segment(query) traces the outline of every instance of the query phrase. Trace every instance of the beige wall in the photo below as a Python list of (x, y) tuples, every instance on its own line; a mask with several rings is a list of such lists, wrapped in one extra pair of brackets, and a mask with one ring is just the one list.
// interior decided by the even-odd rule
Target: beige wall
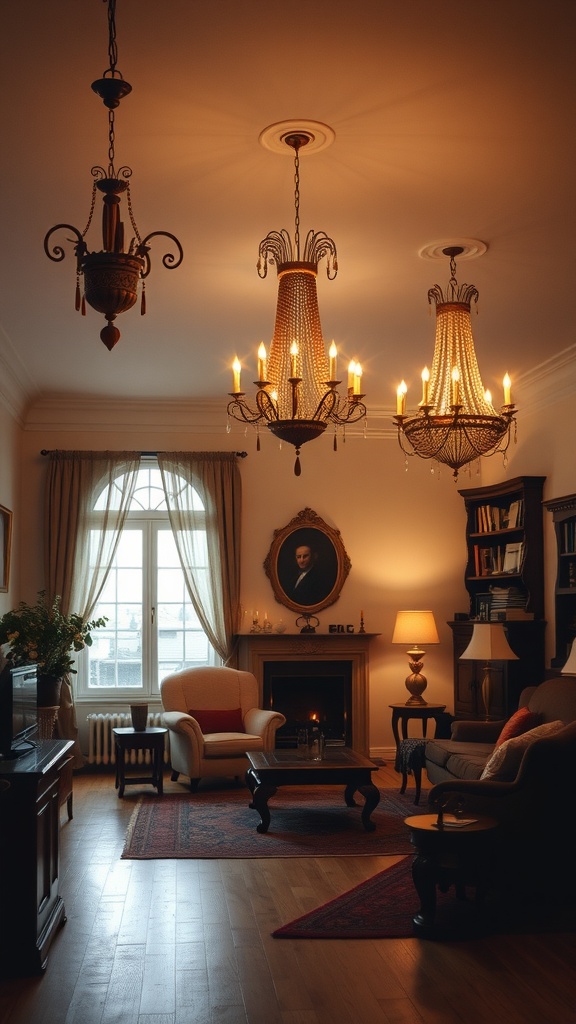
[(11, 609), (18, 598), (19, 588), (19, 572), (20, 560), (18, 556), (19, 544), (22, 537), (20, 507), (20, 466), (19, 449), (22, 433), (20, 428), (14, 418), (3, 404), (0, 392), (0, 504), (12, 512), (12, 538), (11, 565), (9, 577), (9, 589), (7, 593), (0, 592), (0, 615)]
[[(337, 604), (321, 613), (319, 631), (326, 632), (330, 622), (359, 625), (360, 610), (364, 611), (366, 632), (381, 634), (371, 644), (370, 745), (373, 756), (392, 748), (389, 703), (405, 700), (404, 678), (408, 670), (406, 652), (390, 644), (395, 612), (401, 608), (433, 608), (438, 624), (441, 644), (428, 650), (425, 661), (429, 699), (446, 703), (452, 709), (451, 633), (446, 623), (455, 612), (468, 610), (463, 578), (465, 558), (463, 503), (457, 489), (521, 474), (547, 475), (546, 498), (574, 491), (574, 462), (562, 456), (559, 439), (570, 424), (570, 400), (556, 408), (555, 429), (549, 428), (549, 417), (537, 412), (519, 419), (518, 443), (511, 451), (506, 471), (500, 455), (482, 462), (482, 476), (463, 474), (456, 486), (447, 470), (431, 475), (429, 464), (411, 458), (407, 467), (386, 419), (368, 438), (350, 436), (335, 454), (328, 435), (303, 447), (301, 478), (293, 476), (293, 449), (264, 434), (261, 453), (255, 451), (255, 433), (245, 434), (236, 427), (228, 435), (223, 409), (206, 404), (194, 427), (190, 409), (172, 404), (134, 403), (115, 408), (99, 403), (43, 403), (32, 408), (21, 436), (21, 475), (18, 471), (18, 429), (9, 425), (2, 433), (0, 482), (19, 511), (20, 588), (0, 597), (0, 608), (11, 606), (20, 596), (30, 600), (43, 585), (41, 519), (46, 462), (39, 453), (42, 448), (169, 450), (248, 450), (248, 457), (242, 461), (243, 499), (242, 602), (247, 632), (253, 608), (276, 622), (281, 617), (296, 632), (293, 613), (276, 602), (262, 566), (276, 530), (283, 527), (301, 510), (308, 506), (339, 532), (353, 567)], [(546, 513), (547, 613), (551, 619), (554, 564), (550, 518)], [(21, 484), (17, 502), (15, 492), (18, 478)]]

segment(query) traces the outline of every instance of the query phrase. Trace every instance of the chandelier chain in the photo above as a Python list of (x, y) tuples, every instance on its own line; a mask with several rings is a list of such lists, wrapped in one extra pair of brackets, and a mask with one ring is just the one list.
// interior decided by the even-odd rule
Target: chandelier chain
[(115, 16), (116, 0), (103, 0), (103, 2), (108, 2), (108, 18), (109, 38), (108, 53), (110, 62), (109, 71), (114, 78), (117, 74), (121, 79), (122, 75), (116, 69), (118, 55), (116, 37), (116, 29)]
[(295, 246), (296, 260), (300, 262), (300, 235), (299, 231), (300, 225), (300, 215), (299, 211), (300, 203), (300, 177), (299, 170), (300, 166), (299, 155), (299, 147), (296, 143), (295, 148), (294, 166), (295, 170), (294, 176), (295, 190), (294, 199), (295, 197)]

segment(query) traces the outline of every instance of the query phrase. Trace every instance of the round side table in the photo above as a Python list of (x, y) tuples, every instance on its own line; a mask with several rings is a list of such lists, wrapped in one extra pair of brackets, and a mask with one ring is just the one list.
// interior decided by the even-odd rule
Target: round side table
[[(436, 906), (436, 887), (445, 892), (453, 883), (458, 898), (463, 899), (466, 884), (475, 886), (477, 903), (482, 900), (491, 859), (494, 838), (498, 823), (494, 818), (471, 815), (469, 819), (456, 819), (451, 815), (444, 815), (444, 825), (438, 826), (438, 814), (423, 814), (406, 818), (405, 823), (410, 831), (410, 840), (416, 851), (412, 867), (412, 875), (415, 887), (420, 900), (420, 910), (413, 916), (414, 933), (425, 936), (434, 934)], [(457, 824), (446, 824), (451, 820)], [(470, 822), (462, 825), (463, 820)]]
[(426, 738), (428, 719), (434, 719), (437, 725), (440, 716), (445, 712), (446, 704), (430, 704), (416, 705), (395, 703), (388, 706), (392, 709), (392, 729), (397, 751), (399, 746), (400, 740), (398, 728), (398, 723), (401, 722), (402, 738), (405, 739), (408, 737), (408, 721), (411, 719), (418, 719), (422, 721), (422, 735)]

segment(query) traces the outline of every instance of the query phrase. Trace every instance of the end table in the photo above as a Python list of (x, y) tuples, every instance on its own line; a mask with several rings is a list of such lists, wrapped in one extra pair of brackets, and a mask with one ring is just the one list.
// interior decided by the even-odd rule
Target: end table
[[(167, 729), (163, 727), (147, 727), (144, 731), (136, 730), (132, 727), (117, 727), (112, 730), (114, 736), (116, 759), (116, 786), (119, 798), (123, 798), (125, 785), (150, 784), (156, 788), (160, 796), (163, 792), (163, 759)], [(151, 757), (150, 774), (146, 776), (126, 774), (126, 769), (130, 766), (125, 756), (127, 752), (150, 751)]]

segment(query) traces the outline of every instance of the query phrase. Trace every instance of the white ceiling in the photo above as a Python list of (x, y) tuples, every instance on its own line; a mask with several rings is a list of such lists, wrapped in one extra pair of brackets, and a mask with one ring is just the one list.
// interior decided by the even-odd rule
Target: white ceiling
[[(135, 308), (117, 319), (122, 339), (111, 353), (98, 338), (105, 320), (89, 308), (85, 319), (74, 311), (75, 267), (71, 245), (64, 263), (50, 263), (43, 251), (43, 235), (58, 221), (83, 229), (89, 214), (92, 165), (108, 163), (107, 112), (89, 85), (109, 67), (107, 17), (103, 0), (23, 0), (2, 6), (2, 140), (0, 353), (29, 398), (64, 395), (186, 399), (199, 396), (226, 401), (234, 353), (253, 370), (258, 341), (271, 339), (276, 305), (275, 273), (262, 282), (256, 272), (258, 244), (270, 229), (294, 228), (292, 158), (275, 155), (258, 144), (261, 129), (279, 120), (305, 118), (328, 123), (336, 133), (333, 146), (314, 154), (301, 153), (301, 230), (325, 230), (337, 243), (340, 274), (329, 283), (322, 263), (317, 283), (324, 338), (335, 339), (345, 361), (354, 355), (362, 362), (367, 405), (391, 405), (401, 376), (416, 386), (422, 365), (431, 361), (434, 331), (427, 300), (428, 287), (448, 281), (448, 265), (422, 260), (418, 250), (434, 241), (473, 238), (488, 244), (484, 257), (458, 265), (458, 280), (475, 283), (480, 293), (479, 315), (472, 320), (483, 383), (497, 395), (504, 370), (517, 378), (575, 344), (576, 5), (573, 0), (407, 0), (403, 4), (381, 0), (117, 0), (118, 69), (134, 88), (116, 114), (116, 164), (132, 167), (132, 200), (140, 234), (164, 229), (179, 236), (186, 255), (178, 271), (161, 267), (162, 239), (153, 243), (145, 318)], [(101, 249), (100, 229), (93, 227), (88, 247)]]

